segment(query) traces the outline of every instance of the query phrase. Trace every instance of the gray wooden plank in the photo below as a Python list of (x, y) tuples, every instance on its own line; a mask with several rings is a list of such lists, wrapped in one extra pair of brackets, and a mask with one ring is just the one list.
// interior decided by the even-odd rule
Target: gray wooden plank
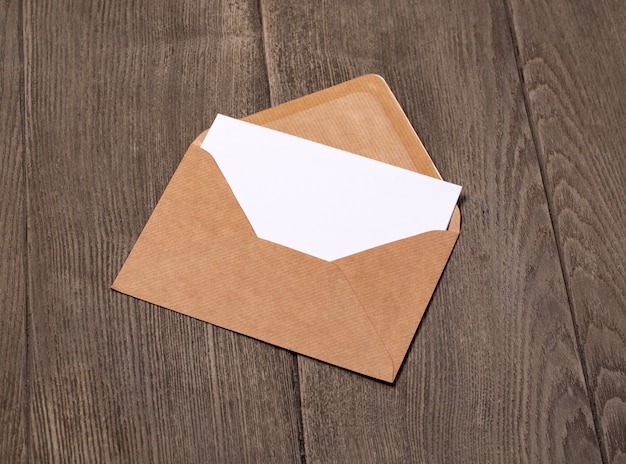
[(308, 463), (353, 462), (597, 462), (601, 459), (543, 184), (526, 113), (504, 3), (497, 1), (407, 1), (289, 2), (262, 0), (265, 49), (273, 105), (365, 73), (376, 72), (386, 77), (444, 177), (463, 185), (461, 236), (396, 382), (392, 387), (306, 358), (299, 358), (305, 452)]
[(32, 333), (31, 457), (37, 462), (289, 462), (299, 461), (299, 405), (293, 386), (296, 358), (287, 352), (111, 291), (110, 285), (190, 142), (210, 124), (217, 111), (238, 117), (265, 108), (269, 102), (256, 1), (177, 2), (143, 1), (81, 2), (32, 0), (25, 4), (26, 105), (30, 116), (28, 173), (31, 229), (28, 252), (31, 281)]
[(587, 2), (512, 0), (512, 15), (533, 128), (538, 141), (538, 149), (578, 335), (606, 462), (626, 463), (626, 205), (626, 47), (626, 11), (623, 1)]
[(0, 3), (0, 199), (0, 316), (2, 320), (0, 324), (0, 462), (22, 462), (26, 459), (25, 450), (25, 438), (24, 403), (28, 397), (24, 391), (25, 372), (27, 368), (25, 364), (25, 311), (26, 307), (25, 294), (25, 205), (24, 162), (21, 94), (22, 86), (21, 80), (22, 66), (19, 37), (19, 3), (3, 0)]

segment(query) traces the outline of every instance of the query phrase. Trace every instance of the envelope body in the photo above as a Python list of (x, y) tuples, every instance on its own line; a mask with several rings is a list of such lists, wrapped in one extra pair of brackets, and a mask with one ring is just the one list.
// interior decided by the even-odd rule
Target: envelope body
[[(328, 262), (257, 237), (215, 161), (200, 145), (205, 134), (201, 134), (186, 153), (112, 286), (115, 290), (236, 332), (387, 382), (394, 380), (458, 236), (460, 223), (460, 212), (455, 208), (448, 230), (431, 231)], [(247, 117), (247, 121), (438, 178), (439, 174), (386, 83), (379, 76), (367, 75)]]

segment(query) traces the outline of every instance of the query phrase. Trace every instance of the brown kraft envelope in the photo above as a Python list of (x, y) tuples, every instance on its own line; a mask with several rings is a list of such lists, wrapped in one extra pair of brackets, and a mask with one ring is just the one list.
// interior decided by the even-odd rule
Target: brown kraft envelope
[[(431, 231), (328, 262), (257, 237), (212, 156), (201, 148), (204, 132), (190, 146), (112, 286), (115, 290), (149, 302), (331, 364), (388, 382), (393, 382), (459, 234), (460, 214), (456, 207), (447, 231)], [(247, 121), (434, 177), (441, 177), (385, 81), (377, 75), (367, 75), (246, 117)]]

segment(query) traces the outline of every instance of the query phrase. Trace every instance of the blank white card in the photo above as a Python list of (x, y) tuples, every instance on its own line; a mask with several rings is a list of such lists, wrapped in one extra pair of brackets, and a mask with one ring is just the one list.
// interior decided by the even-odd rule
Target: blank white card
[(218, 114), (201, 146), (212, 155), (258, 237), (328, 261), (334, 260), (431, 230), (446, 230), (461, 190), (460, 186), (358, 155)]

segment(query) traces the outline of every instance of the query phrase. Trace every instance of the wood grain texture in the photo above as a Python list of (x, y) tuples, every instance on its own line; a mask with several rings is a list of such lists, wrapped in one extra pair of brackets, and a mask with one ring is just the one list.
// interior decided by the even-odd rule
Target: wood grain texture
[(307, 463), (358, 462), (540, 462), (587, 463), (601, 460), (544, 189), (526, 113), (504, 3), (496, 1), (407, 1), (289, 2), (262, 0), (266, 58), (273, 105), (365, 73), (378, 72), (387, 79), (445, 179), (463, 184), (461, 236), (395, 386), (390, 386), (305, 358), (299, 358), (304, 438)]
[[(270, 0), (154, 1), (0, 0), (0, 423), (0, 462), (338, 462), (508, 462), (626, 463), (626, 162), (626, 12), (622, 1), (460, 0), (305, 2)], [(445, 178), (463, 185), (461, 236), (396, 382), (392, 387), (112, 292), (108, 288), (191, 140), (209, 125), (217, 112), (239, 117), (372, 71), (385, 76)]]
[(199, 133), (208, 127), (217, 111), (238, 117), (269, 106), (258, 11), (255, 1), (176, 2), (134, 1), (89, 2), (79, 1), (31, 2), (25, 2), (26, 104), (30, 120), (28, 174), (31, 197), (29, 215), (32, 225), (28, 249), (31, 278), (32, 334), (31, 456), (34, 462), (293, 462), (300, 459), (298, 393), (293, 387), (295, 357), (287, 352), (110, 291), (110, 285), (186, 149)]
[(21, 76), (22, 72), (19, 36), (19, 6), (17, 1), (0, 0), (0, 319), (0, 462), (20, 463), (26, 460), (24, 406), (27, 396), (24, 391), (25, 361), (25, 312), (26, 308), (25, 293), (26, 278), (25, 269), (25, 199), (23, 135), (22, 120), (23, 115), (21, 102), (22, 92)]
[(598, 423), (605, 463), (626, 463), (626, 204), (626, 11), (623, 1), (586, 2), (511, 0), (514, 27), (519, 47), (520, 63), (527, 92), (530, 112), (538, 142), (539, 152), (576, 325)]

